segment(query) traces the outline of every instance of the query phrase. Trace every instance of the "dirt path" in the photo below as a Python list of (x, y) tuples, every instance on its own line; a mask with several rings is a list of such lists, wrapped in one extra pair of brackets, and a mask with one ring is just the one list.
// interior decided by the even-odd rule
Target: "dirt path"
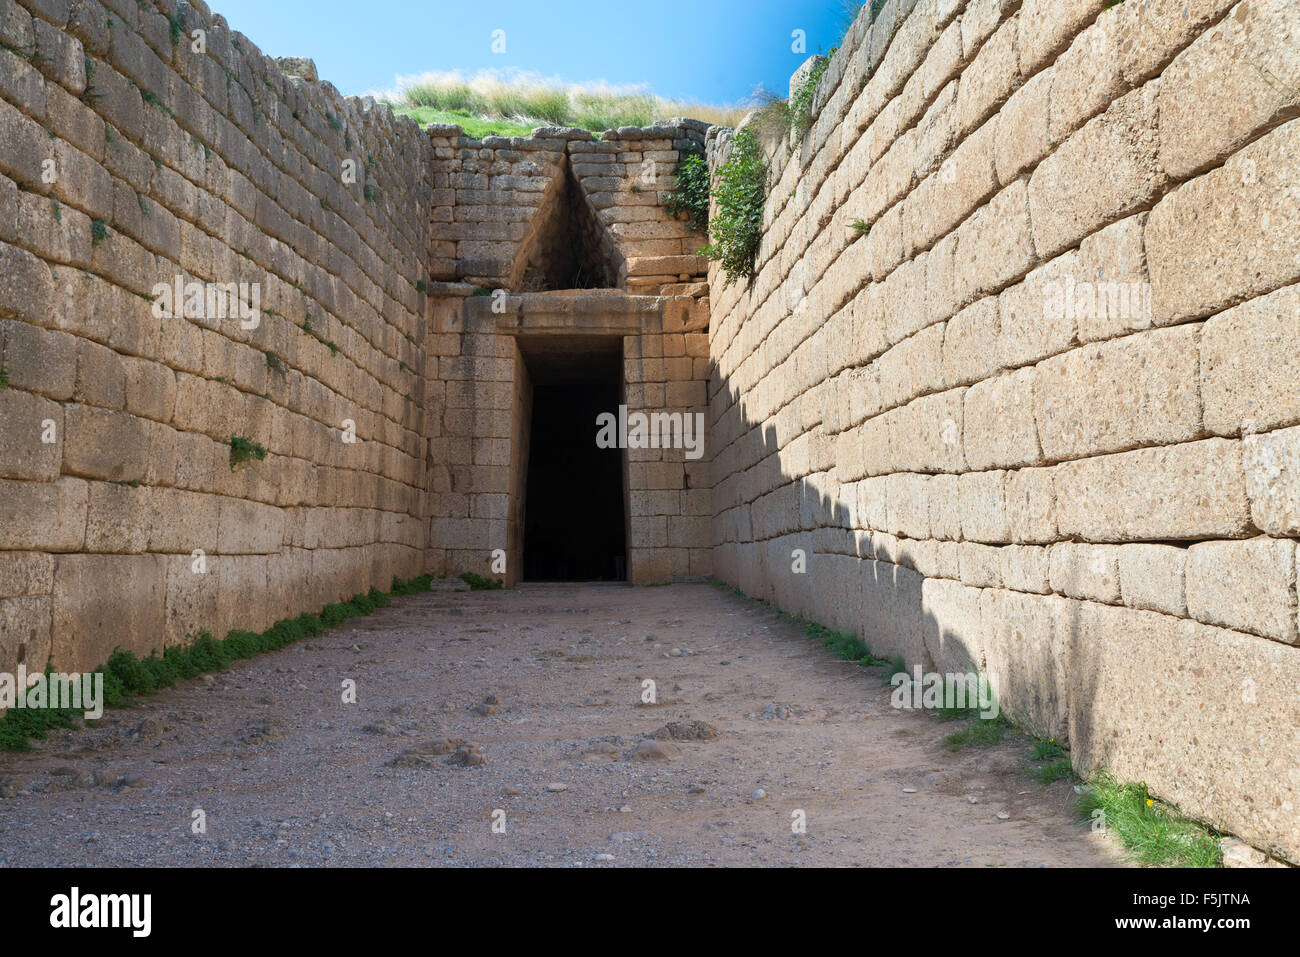
[[(1026, 775), (1024, 743), (953, 755), (938, 743), (953, 726), (891, 708), (878, 674), (835, 659), (784, 616), (706, 585), (668, 587), (534, 586), (511, 592), (438, 592), (398, 600), (369, 618), (109, 714), (96, 728), (52, 734), (32, 755), (0, 756), (0, 865), (729, 865), (1082, 866), (1115, 864), (1115, 850), (1071, 821), (1067, 784), (1043, 788)], [(673, 722), (704, 722), (721, 733), (705, 740), (660, 741), (643, 737)], [(657, 682), (658, 705), (641, 705), (643, 679)], [(358, 703), (342, 704), (343, 680), (356, 680)], [(464, 739), (458, 754), (440, 754), (439, 739)], [(792, 813), (806, 813), (807, 834), (792, 834)], [(195, 810), (204, 811), (207, 834), (191, 833)], [(493, 833), (493, 811), (505, 811), (505, 834)]]

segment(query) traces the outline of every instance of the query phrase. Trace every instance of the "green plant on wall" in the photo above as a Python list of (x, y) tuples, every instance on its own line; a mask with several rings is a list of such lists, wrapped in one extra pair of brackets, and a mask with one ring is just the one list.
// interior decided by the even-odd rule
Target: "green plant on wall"
[(255, 459), (260, 461), (265, 459), (268, 451), (261, 445), (248, 438), (239, 436), (233, 436), (229, 443), (230, 451), (229, 457), (230, 465), (232, 472), (241, 464)]
[(832, 49), (825, 57), (819, 60), (792, 96), (788, 104), (787, 113), (791, 130), (795, 137), (796, 142), (801, 143), (811, 129), (813, 121), (812, 108), (817, 89), (836, 51)]
[(731, 155), (716, 171), (712, 193), (717, 205), (717, 211), (710, 222), (709, 231), (712, 242), (700, 252), (721, 265), (726, 285), (753, 275), (757, 253), (761, 239), (762, 223), (767, 187), (767, 168), (760, 141), (751, 129), (743, 129), (736, 134)]
[(691, 154), (679, 164), (676, 174), (676, 190), (665, 196), (665, 207), (671, 215), (687, 214), (687, 226), (695, 232), (708, 233), (710, 206), (710, 180), (707, 162), (701, 154)]

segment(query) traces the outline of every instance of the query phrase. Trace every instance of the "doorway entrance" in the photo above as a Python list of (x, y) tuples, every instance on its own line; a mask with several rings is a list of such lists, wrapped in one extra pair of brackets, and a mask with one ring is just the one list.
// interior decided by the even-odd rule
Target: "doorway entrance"
[(627, 519), (623, 450), (597, 448), (597, 417), (602, 413), (617, 412), (622, 396), (623, 362), (621, 337), (556, 336), (520, 338), (519, 346), (532, 386), (524, 509), (523, 580), (530, 582), (626, 581)]

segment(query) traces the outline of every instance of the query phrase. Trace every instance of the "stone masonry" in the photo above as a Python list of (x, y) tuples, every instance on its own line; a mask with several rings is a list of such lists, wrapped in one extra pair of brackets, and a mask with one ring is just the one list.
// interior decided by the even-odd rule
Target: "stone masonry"
[[(769, 144), (770, 186), (754, 279), (728, 286), (698, 253), (706, 241), (664, 208), (679, 163), (692, 151), (722, 163), (735, 134), (686, 119), (602, 133), (543, 128), (527, 138), (466, 139), (458, 127), (420, 128), (367, 98), (344, 98), (303, 59), (272, 61), (199, 0), (0, 0), (0, 668), (93, 669), (119, 647), (144, 655), (207, 631), (257, 628), (406, 576), (473, 572), (520, 582), (536, 351), (577, 356), (595, 340), (621, 355), (620, 399), (633, 410), (708, 414), (704, 457), (688, 460), (681, 449), (628, 449), (622, 463), (629, 582), (716, 577), (930, 670), (986, 670), (1016, 721), (1065, 743), (1082, 774), (1105, 768), (1273, 854), (1300, 863), (1300, 168), (1300, 8), (1290, 0), (888, 0), (874, 17), (866, 4), (817, 85), (808, 135)], [(266, 453), (231, 466), (236, 448)]]
[[(860, 15), (817, 89), (811, 133), (774, 151), (764, 236), (753, 284), (726, 288), (712, 275), (711, 406), (715, 575), (789, 610), (859, 634), (875, 653), (942, 670), (985, 668), (1014, 718), (1069, 745), (1076, 769), (1143, 781), (1188, 813), (1300, 862), (1300, 656), (1296, 588), (1300, 437), (1300, 7), (1286, 0), (1154, 0), (1113, 5), (1100, 0), (889, 0), (875, 20)], [(808, 574), (791, 573), (795, 549), (807, 554)], [(731, 134), (711, 152), (718, 163)]]

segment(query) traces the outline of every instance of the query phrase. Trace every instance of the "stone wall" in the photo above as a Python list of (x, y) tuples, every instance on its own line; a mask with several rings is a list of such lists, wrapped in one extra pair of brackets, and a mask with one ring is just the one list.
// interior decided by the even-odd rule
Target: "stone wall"
[[(557, 340), (562, 348), (579, 354), (594, 338), (614, 341), (622, 354), (621, 396), (630, 410), (707, 417), (708, 345), (706, 303), (691, 296), (637, 296), (614, 290), (558, 291), (503, 296), (465, 296), (466, 286), (434, 285), (434, 331), (430, 336), (431, 439), (429, 445), (429, 571), (439, 575), (475, 574), (501, 578), (510, 586), (520, 581), (532, 386), (520, 345), (521, 338)], [(637, 585), (712, 574), (710, 469), (707, 436), (701, 459), (688, 459), (684, 448), (629, 449), (624, 456), (624, 489), (627, 526), (627, 579)], [(595, 442), (596, 422), (574, 424), (589, 429)]]
[[(863, 13), (832, 60), (814, 100), (814, 126), (802, 143), (774, 148), (766, 224), (754, 282), (726, 288), (712, 275), (714, 565), (717, 575), (783, 607), (860, 635), (876, 653), (943, 670), (983, 667), (996, 679), (1005, 709), (1035, 730), (1069, 742), (1076, 768), (1144, 782), (1191, 814), (1300, 862), (1300, 676), (1296, 584), (1300, 457), (1300, 8), (1287, 0), (1148, 0), (888, 0), (874, 22)], [(795, 549), (808, 554), (808, 574), (793, 572)]]
[[(428, 237), (431, 148), (415, 124), (369, 102), (343, 98), (303, 60), (284, 64), (291, 77), (199, 1), (0, 0), (0, 361), (8, 387), (0, 390), (0, 667), (83, 669), (102, 664), (117, 645), (144, 655), (205, 628), (221, 637), (230, 627), (256, 628), (422, 571), (426, 543), (422, 293)], [(222, 293), (172, 318), (155, 312), (159, 283), (171, 287), (180, 283), (245, 284), (245, 314), (221, 318)], [(266, 448), (266, 459), (231, 468), (229, 443), (238, 435)]]
[[(522, 336), (568, 336), (578, 352), (591, 337), (615, 338), (623, 347), (623, 393), (630, 409), (685, 414), (705, 412), (709, 369), (707, 260), (695, 255), (707, 240), (665, 209), (664, 198), (675, 186), (677, 165), (689, 152), (703, 153), (707, 126), (694, 120), (675, 120), (658, 126), (605, 131), (599, 141), (580, 129), (539, 129), (528, 137), (470, 139), (457, 126), (431, 127), (432, 165), (430, 328), (427, 367), (429, 426), (429, 569), (438, 575), (471, 572), (517, 583), (521, 576), (531, 386), (517, 340)], [(681, 449), (630, 449), (625, 461), (629, 580), (641, 584), (710, 574), (711, 564), (708, 459), (687, 462)]]

